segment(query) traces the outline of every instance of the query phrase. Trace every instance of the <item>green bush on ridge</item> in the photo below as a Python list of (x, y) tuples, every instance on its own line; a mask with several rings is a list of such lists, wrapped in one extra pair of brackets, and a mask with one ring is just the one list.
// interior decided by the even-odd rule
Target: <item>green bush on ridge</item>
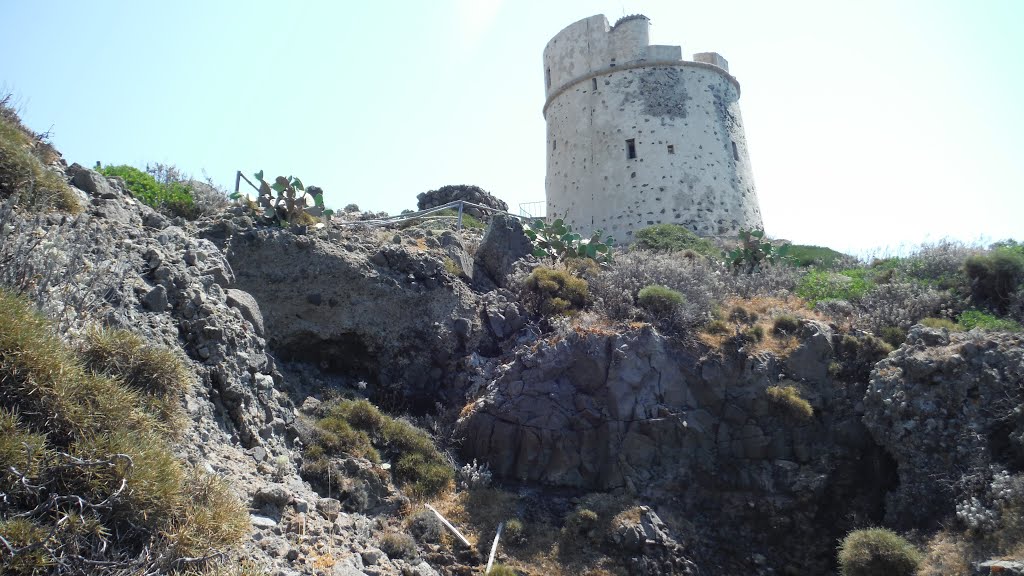
[(720, 251), (715, 244), (708, 240), (700, 237), (683, 226), (675, 224), (657, 224), (637, 231), (634, 235), (635, 241), (634, 246), (641, 249), (662, 252), (677, 252), (689, 250), (705, 256), (717, 256)]
[(198, 216), (194, 200), (187, 185), (180, 182), (173, 182), (161, 183), (152, 175), (146, 172), (127, 165), (99, 166), (98, 171), (104, 176), (121, 178), (130, 192), (143, 203), (155, 209), (168, 212), (172, 215), (192, 219)]

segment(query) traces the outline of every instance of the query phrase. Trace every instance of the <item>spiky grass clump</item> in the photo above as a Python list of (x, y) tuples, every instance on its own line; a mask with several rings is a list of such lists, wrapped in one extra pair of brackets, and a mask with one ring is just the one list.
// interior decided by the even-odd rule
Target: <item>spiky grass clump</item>
[(329, 455), (342, 453), (376, 462), (382, 461), (381, 453), (394, 460), (393, 473), (395, 480), (417, 497), (429, 497), (448, 490), (454, 482), (454, 471), (452, 466), (436, 446), (428, 433), (403, 420), (389, 417), (366, 399), (355, 400), (341, 399), (328, 405), (321, 410), (321, 416), (316, 422), (311, 446), (306, 450), (305, 457), (311, 461), (304, 467), (313, 470), (326, 466)]
[(890, 530), (882, 528), (854, 530), (845, 537), (840, 546), (838, 554), (840, 573), (844, 576), (875, 576), (883, 574), (893, 576), (913, 576), (922, 560), (920, 552), (906, 540)]
[(770, 402), (777, 407), (787, 418), (798, 421), (805, 421), (810, 420), (813, 416), (813, 408), (808, 401), (801, 396), (799, 389), (792, 385), (778, 386), (767, 386), (766, 394)]
[[(187, 473), (173, 456), (162, 423), (144, 408), (144, 395), (115, 378), (88, 371), (79, 357), (59, 340), (26, 301), (0, 290), (0, 468), (7, 491), (4, 511), (0, 513), (3, 533), (18, 535), (19, 542), (12, 557), (0, 559), (5, 565), (18, 567), (13, 574), (35, 574), (58, 562), (66, 567), (86, 569), (84, 558), (131, 572), (155, 568), (153, 562), (173, 563), (177, 558), (202, 556), (237, 541), (248, 529), (248, 516), (238, 499), (219, 482), (195, 472)], [(140, 555), (146, 548), (167, 553)]]
[(120, 379), (127, 386), (143, 395), (146, 400), (146, 409), (174, 432), (180, 431), (184, 424), (184, 414), (180, 398), (184, 392), (191, 377), (183, 359), (171, 349), (146, 343), (140, 336), (126, 330), (110, 329), (96, 329), (87, 333), (84, 344), (81, 348), (81, 356), (89, 370)]
[(589, 287), (587, 281), (573, 275), (568, 270), (539, 266), (525, 279), (524, 288), (527, 296), (526, 300), (537, 313), (543, 316), (549, 316), (561, 314), (569, 314), (582, 309), (587, 305), (589, 298)]
[(33, 133), (22, 125), (16, 114), (10, 107), (10, 95), (0, 98), (0, 199), (17, 194), (21, 206), (43, 211), (55, 209), (76, 213), (81, 212), (81, 207), (62, 175), (46, 166), (51, 159), (52, 149), (44, 143), (45, 138)]

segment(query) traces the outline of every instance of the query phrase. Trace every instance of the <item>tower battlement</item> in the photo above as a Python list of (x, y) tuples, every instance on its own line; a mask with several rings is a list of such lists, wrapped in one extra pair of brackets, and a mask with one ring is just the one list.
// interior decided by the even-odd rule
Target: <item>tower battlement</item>
[(690, 62), (682, 58), (682, 46), (650, 45), (648, 17), (639, 14), (622, 17), (612, 27), (604, 15), (595, 15), (567, 26), (547, 43), (543, 56), (546, 101), (543, 110), (548, 129), (548, 162), (546, 184), (548, 213), (563, 216), (581, 233), (601, 229), (623, 243), (639, 228), (660, 223), (678, 223), (702, 235), (733, 235), (741, 228), (762, 227), (738, 104), (740, 83), (729, 73), (726, 59), (715, 52), (697, 53)]

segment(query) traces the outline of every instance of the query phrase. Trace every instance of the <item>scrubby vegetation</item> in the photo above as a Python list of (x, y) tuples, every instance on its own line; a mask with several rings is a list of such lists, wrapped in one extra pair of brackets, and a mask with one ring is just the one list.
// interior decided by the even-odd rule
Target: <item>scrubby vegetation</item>
[(672, 224), (658, 224), (638, 230), (634, 235), (635, 240), (634, 248), (658, 252), (680, 252), (689, 251), (707, 257), (717, 257), (720, 250), (714, 243), (707, 239), (698, 236), (683, 226)]
[[(0, 548), (0, 558), (16, 574), (35, 574), (45, 569), (63, 572), (83, 569), (98, 561), (126, 569), (147, 567), (158, 561), (165, 571), (182, 567), (179, 559), (204, 557), (210, 552), (234, 543), (248, 531), (248, 516), (244, 507), (223, 483), (201, 471), (185, 469), (173, 456), (161, 421), (142, 407), (148, 406), (137, 386), (150, 384), (124, 379), (130, 368), (116, 378), (94, 371), (52, 333), (47, 321), (36, 315), (27, 301), (0, 290), (0, 465), (4, 507), (0, 514), (0, 533), (11, 536), (9, 549)], [(124, 365), (103, 361), (117, 373)], [(146, 550), (162, 551), (154, 556)]]
[(525, 232), (534, 245), (534, 256), (556, 262), (579, 258), (587, 258), (605, 264), (612, 262), (613, 240), (611, 236), (602, 241), (602, 231), (598, 230), (588, 239), (584, 239), (581, 235), (572, 231), (571, 227), (561, 219), (555, 219), (551, 224), (539, 219), (531, 222), (525, 227)]
[(813, 409), (809, 402), (801, 396), (798, 388), (793, 385), (787, 385), (783, 386), (769, 386), (766, 390), (766, 394), (769, 399), (787, 418), (798, 421), (805, 421), (813, 417)]
[(665, 286), (651, 285), (640, 290), (637, 297), (637, 303), (643, 308), (656, 316), (665, 316), (669, 315), (684, 302), (684, 298), (682, 294)]
[(855, 264), (856, 258), (826, 247), (807, 245), (794, 245), (789, 246), (787, 258), (791, 264), (802, 267), (808, 267), (813, 266), (822, 269), (830, 269), (849, 264)]
[(921, 562), (921, 554), (912, 544), (892, 531), (881, 527), (852, 531), (843, 541), (839, 549), (838, 558), (841, 576), (877, 576), (883, 574), (894, 576), (913, 576)]
[(589, 289), (587, 281), (573, 275), (566, 269), (541, 266), (534, 269), (524, 282), (525, 293), (524, 294), (527, 305), (540, 315), (545, 316), (564, 314), (579, 310), (587, 305), (589, 298)]
[(138, 335), (126, 330), (104, 329), (94, 329), (86, 334), (80, 353), (85, 366), (91, 371), (119, 379), (125, 384), (140, 393), (145, 400), (143, 407), (157, 418), (172, 433), (180, 431), (184, 424), (184, 413), (180, 397), (185, 391), (191, 377), (181, 358), (172, 350), (147, 343)]
[(158, 210), (174, 216), (179, 216), (190, 219), (196, 218), (199, 214), (189, 188), (186, 184), (180, 181), (171, 180), (166, 182), (160, 182), (151, 174), (128, 165), (115, 165), (113, 166), (98, 166), (97, 170), (105, 176), (119, 178), (123, 180), (127, 189), (138, 199), (145, 204)]
[(0, 201), (17, 194), (17, 203), (23, 207), (40, 211), (55, 210), (76, 213), (82, 209), (61, 172), (49, 167), (59, 156), (49, 143), (47, 135), (33, 132), (23, 125), (14, 109), (12, 95), (0, 95)]
[(431, 497), (450, 489), (454, 481), (454, 470), (444, 454), (439, 451), (428, 433), (403, 420), (389, 417), (367, 400), (340, 399), (327, 404), (319, 411), (311, 441), (304, 454), (307, 461), (304, 467), (305, 471), (324, 481), (331, 466), (330, 457), (344, 454), (378, 463), (388, 459), (393, 461), (391, 469), (395, 480), (417, 497)]

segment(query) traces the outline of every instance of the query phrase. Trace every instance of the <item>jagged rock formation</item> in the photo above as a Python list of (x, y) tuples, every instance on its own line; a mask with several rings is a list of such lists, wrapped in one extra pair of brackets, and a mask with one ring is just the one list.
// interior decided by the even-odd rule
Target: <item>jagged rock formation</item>
[[(515, 360), (505, 365), (459, 422), (465, 457), (486, 460), (502, 477), (591, 490), (621, 489), (656, 501), (671, 493), (672, 509), (704, 514), (704, 518), (734, 538), (721, 538), (717, 547), (743, 542), (734, 551), (747, 559), (756, 553), (773, 559), (773, 566), (795, 561), (827, 570), (832, 555), (816, 553), (851, 527), (841, 512), (881, 520), (883, 496), (895, 479), (893, 462), (874, 444), (862, 423), (858, 402), (863, 395), (864, 383), (836, 384), (826, 374), (833, 357), (833, 331), (827, 326), (812, 322), (801, 327), (801, 345), (784, 360), (767, 353), (752, 355), (680, 348), (648, 328), (625, 332), (575, 331), (554, 342), (542, 341), (534, 347), (517, 349)], [(794, 418), (765, 393), (768, 385), (798, 383), (816, 412), (808, 421)], [(765, 535), (780, 530), (788, 535), (782, 542)]]
[[(418, 210), (424, 210), (444, 205), (456, 201), (462, 201), (492, 208), (506, 213), (509, 207), (505, 202), (479, 187), (472, 185), (447, 185), (435, 190), (421, 193), (417, 196)], [(465, 206), (463, 211), (483, 221), (489, 221), (494, 212), (477, 208), (472, 206)]]
[(1014, 471), (1024, 468), (1024, 341), (1021, 334), (955, 333), (917, 326), (910, 331), (906, 344), (885, 360), (876, 365), (865, 398), (865, 423), (873, 436), (898, 463), (899, 485), (887, 498), (886, 519), (891, 525), (902, 527), (927, 527), (947, 516), (954, 503), (955, 487), (962, 477), (975, 473), (987, 473), (990, 464)]
[[(667, 339), (650, 327), (567, 326), (543, 335), (506, 280), (531, 262), (516, 221), (498, 216), (474, 257), (458, 235), (411, 229), (397, 233), (325, 231), (303, 234), (257, 226), (240, 210), (195, 224), (168, 218), (136, 202), (119, 181), (73, 165), (67, 175), (88, 208), (82, 216), (7, 221), (6, 247), (23, 237), (51, 237), (67, 243), (35, 256), (67, 268), (65, 287), (42, 292), (72, 335), (92, 321), (128, 329), (186, 354), (194, 380), (183, 402), (191, 421), (177, 450), (182, 459), (227, 478), (251, 506), (254, 533), (243, 554), (288, 575), (330, 569), (336, 574), (451, 574), (473, 570), (462, 560), (432, 549), (431, 560), (388, 558), (374, 535), (387, 520), (361, 513), (373, 509), (394, 511), (406, 502), (369, 461), (339, 456), (340, 469), (369, 489), (363, 504), (347, 493), (319, 494), (299, 476), (302, 414), (314, 414), (316, 401), (305, 397), (365, 379), (371, 392), (403, 394), (406, 409), (426, 411), (439, 401), (453, 415), (469, 399), (458, 424), (464, 459), (488, 461), (497, 477), (541, 491), (551, 485), (577, 493), (596, 490), (616, 491), (650, 504), (636, 520), (616, 525), (610, 539), (630, 574), (709, 573), (777, 573), (796, 567), (811, 573), (830, 573), (835, 540), (849, 529), (871, 523), (926, 528), (952, 512), (955, 484), (965, 472), (1023, 468), (1024, 339), (1017, 335), (973, 332), (955, 335), (915, 326), (905, 345), (877, 364), (864, 339), (820, 322), (802, 322), (797, 348), (785, 354), (752, 353), (739, 339), (717, 350)], [(768, 387), (795, 385), (813, 408), (813, 417), (799, 418), (767, 393)]]
[(431, 408), (444, 378), (450, 374), (458, 356), (476, 348), (480, 338), (481, 322), (475, 297), (469, 287), (447, 270), (440, 256), (427, 250), (428, 240), (439, 247), (437, 239), (420, 231), (421, 237), (395, 235), (399, 242), (382, 245), (362, 242), (354, 236), (339, 244), (312, 236), (297, 236), (285, 230), (261, 229), (234, 235), (228, 247), (228, 259), (237, 276), (234, 285), (259, 301), (270, 345), (283, 359), (313, 362), (325, 371), (362, 377), (381, 391), (398, 391), (410, 398), (425, 398)]

